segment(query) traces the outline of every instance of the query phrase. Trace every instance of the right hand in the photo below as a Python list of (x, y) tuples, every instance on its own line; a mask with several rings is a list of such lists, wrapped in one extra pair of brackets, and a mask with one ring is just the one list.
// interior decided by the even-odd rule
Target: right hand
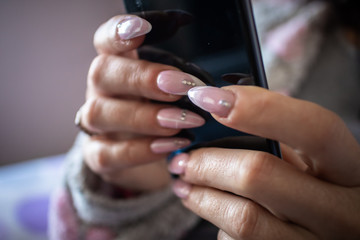
[(186, 121), (180, 121), (183, 111), (170, 105), (152, 102), (150, 100), (165, 102), (173, 102), (180, 99), (181, 95), (169, 94), (161, 91), (157, 83), (160, 76), (168, 82), (174, 76), (191, 76), (179, 71), (174, 67), (150, 62), (138, 59), (136, 49), (143, 43), (145, 36), (151, 29), (151, 25), (144, 19), (131, 15), (120, 15), (114, 17), (99, 27), (94, 36), (94, 44), (98, 54), (90, 66), (87, 84), (86, 101), (80, 110), (81, 126), (93, 133), (84, 144), (83, 153), (86, 164), (104, 180), (126, 189), (140, 191), (153, 191), (165, 187), (170, 181), (165, 159), (167, 154), (190, 143), (188, 139), (174, 138), (173, 136), (180, 132), (181, 128), (188, 128), (202, 125), (204, 121), (200, 116), (187, 112)]

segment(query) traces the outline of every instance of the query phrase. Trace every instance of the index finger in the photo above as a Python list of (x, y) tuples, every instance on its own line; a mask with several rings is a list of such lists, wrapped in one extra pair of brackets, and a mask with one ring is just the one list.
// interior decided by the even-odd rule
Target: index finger
[(109, 54), (119, 54), (127, 52), (135, 49), (139, 47), (143, 42), (146, 34), (150, 32), (152, 28), (151, 24), (146, 20), (135, 15), (119, 15), (112, 18), (100, 26), (97, 30), (94, 36), (94, 45), (98, 53)]
[(306, 164), (310, 167), (314, 174), (329, 181), (346, 186), (355, 186), (360, 184), (360, 149), (359, 145), (347, 128), (344, 122), (335, 114), (328, 110), (313, 103), (284, 96), (258, 87), (240, 86), (231, 86), (223, 89), (208, 87), (200, 87), (192, 88), (188, 93), (190, 98), (194, 103), (208, 111), (212, 112), (217, 121), (227, 126), (244, 132), (271, 139), (277, 140), (290, 146), (300, 153), (308, 156)]

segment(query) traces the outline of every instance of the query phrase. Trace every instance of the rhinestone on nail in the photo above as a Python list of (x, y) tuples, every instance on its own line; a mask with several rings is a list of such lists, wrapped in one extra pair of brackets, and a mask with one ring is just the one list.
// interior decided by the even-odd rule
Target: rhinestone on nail
[(189, 86), (195, 87), (196, 85), (197, 84), (189, 80), (184, 79), (183, 81), (182, 79), (182, 84)]
[(219, 104), (225, 107), (230, 108), (231, 106), (231, 104), (225, 100), (221, 100), (220, 99)]
[(181, 118), (180, 119), (181, 121), (185, 121), (186, 120), (186, 116), (187, 114), (185, 110), (183, 110), (181, 114)]

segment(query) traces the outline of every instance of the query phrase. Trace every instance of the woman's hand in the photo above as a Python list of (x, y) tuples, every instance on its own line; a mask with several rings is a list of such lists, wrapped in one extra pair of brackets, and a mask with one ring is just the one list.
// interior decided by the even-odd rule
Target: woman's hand
[[(170, 66), (153, 63), (138, 59), (136, 49), (143, 43), (145, 36), (151, 29), (151, 25), (144, 19), (131, 15), (123, 15), (114, 17), (99, 27), (95, 34), (94, 43), (98, 55), (93, 61), (90, 67), (87, 84), (87, 100), (78, 113), (82, 128), (92, 133), (84, 145), (83, 149), (85, 161), (90, 168), (105, 180), (127, 189), (142, 191), (150, 191), (162, 188), (168, 184), (170, 180), (166, 167), (165, 157), (170, 152), (190, 144), (188, 139), (173, 137), (182, 129), (200, 126), (204, 123), (204, 119), (194, 113), (166, 104), (165, 102), (173, 102), (180, 99), (182, 94), (186, 94), (189, 86), (180, 84), (181, 92), (171, 92), (171, 82), (175, 79), (190, 79), (195, 85), (204, 85), (201, 81)], [(167, 89), (171, 94), (163, 92), (160, 88)], [(157, 100), (157, 104), (149, 100)]]
[(185, 206), (197, 214), (213, 223), (220, 228), (218, 239), (360, 239), (360, 147), (340, 118), (331, 112), (315, 104), (291, 98), (256, 87), (238, 86), (231, 86), (226, 88), (200, 87), (191, 89), (188, 93), (194, 103), (212, 113), (216, 120), (229, 127), (263, 137), (276, 140), (282, 143), (283, 160), (264, 152), (235, 149), (231, 150), (215, 148), (195, 150), (189, 154), (180, 154), (173, 159), (169, 167), (170, 171), (181, 175), (181, 179), (174, 183), (174, 191), (182, 199)]

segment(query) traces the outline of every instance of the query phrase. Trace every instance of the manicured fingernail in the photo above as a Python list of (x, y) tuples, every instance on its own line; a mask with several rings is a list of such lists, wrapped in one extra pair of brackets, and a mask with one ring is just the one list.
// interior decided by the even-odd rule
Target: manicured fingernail
[(184, 199), (188, 197), (191, 191), (191, 185), (181, 180), (177, 180), (173, 182), (172, 189), (175, 194), (176, 195), (180, 198)]
[(176, 150), (180, 149), (187, 146), (191, 144), (191, 141), (187, 139), (183, 138), (160, 138), (162, 139), (157, 139), (152, 142), (150, 146), (151, 150), (155, 153), (167, 153)]
[(204, 86), (206, 87), (197, 87), (193, 88), (188, 91), (188, 95), (190, 99), (194, 104), (208, 112), (213, 113), (221, 117), (226, 117), (229, 113), (235, 101), (235, 97), (233, 93), (229, 91), (214, 87)]
[(185, 171), (186, 166), (189, 159), (189, 155), (185, 153), (183, 153), (174, 157), (168, 167), (169, 172), (173, 174), (177, 174), (179, 175), (184, 173)]
[(117, 29), (117, 33), (120, 38), (124, 40), (128, 40), (139, 36), (144, 35), (151, 31), (152, 27), (150, 23), (144, 19), (141, 18), (136, 16), (128, 16), (130, 17), (126, 17), (119, 22), (116, 27)]
[(199, 115), (184, 109), (174, 108), (167, 108), (159, 111), (157, 115), (157, 119), (160, 125), (163, 127), (178, 129), (194, 128), (197, 127), (202, 126), (205, 122), (205, 120)]
[(199, 79), (194, 76), (191, 75), (180, 71), (168, 70), (160, 73), (157, 78), (157, 84), (160, 89), (165, 92), (168, 93), (176, 95), (186, 95), (189, 89), (190, 89), (197, 86), (205, 86), (206, 84), (204, 83)]

